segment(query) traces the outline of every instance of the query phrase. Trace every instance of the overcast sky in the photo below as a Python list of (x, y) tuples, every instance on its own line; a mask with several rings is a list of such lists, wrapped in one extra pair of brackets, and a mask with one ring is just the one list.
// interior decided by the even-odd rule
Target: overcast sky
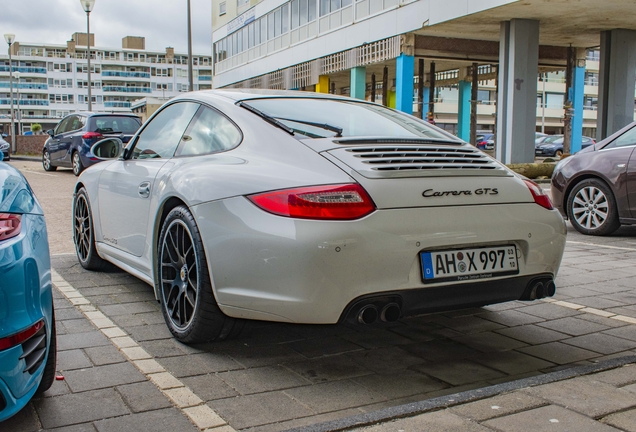
[[(167, 46), (174, 47), (176, 52), (187, 53), (187, 0), (96, 0), (94, 8), (90, 15), (90, 29), (95, 35), (96, 47), (121, 48), (121, 39), (126, 36), (144, 36), (147, 50), (164, 51)], [(75, 32), (86, 32), (86, 15), (79, 0), (0, 0), (0, 34), (14, 33), (18, 42), (65, 44)], [(193, 54), (204, 55), (211, 55), (211, 12), (212, 0), (191, 0)]]

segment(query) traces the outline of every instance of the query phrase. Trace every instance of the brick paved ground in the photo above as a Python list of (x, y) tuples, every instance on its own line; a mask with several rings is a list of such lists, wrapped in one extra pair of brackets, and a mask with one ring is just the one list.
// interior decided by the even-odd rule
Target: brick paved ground
[[(563, 302), (514, 302), (482, 308), (410, 318), (391, 325), (368, 327), (291, 325), (253, 322), (240, 338), (222, 343), (187, 346), (174, 341), (166, 327), (150, 286), (116, 269), (102, 273), (84, 271), (71, 254), (70, 227), (70, 194), (75, 178), (69, 171), (61, 171), (48, 178), (35, 163), (15, 161), (28, 178), (45, 209), (52, 243), (54, 268), (87, 302), (73, 306), (73, 298), (56, 293), (59, 353), (58, 370), (66, 377), (0, 429), (30, 431), (39, 429), (72, 431), (149, 430), (199, 430), (185, 414), (188, 406), (209, 407), (230, 425), (215, 430), (243, 429), (253, 431), (282, 430), (332, 420), (539, 375), (636, 353), (636, 265), (636, 228), (623, 228), (615, 236), (598, 239), (570, 233), (555, 299)], [(576, 413), (571, 424), (585, 431), (591, 417), (619, 427), (633, 417), (633, 382), (608, 382), (589, 377), (571, 380), (565, 393), (557, 383), (519, 391), (492, 405), (506, 407), (494, 415), (470, 414), (481, 405), (452, 408), (384, 426), (380, 430), (423, 430), (425, 424), (437, 424), (431, 430), (509, 430), (539, 419), (560, 419), (566, 406)], [(117, 339), (129, 341), (179, 384), (173, 385), (201, 403), (180, 403), (177, 396), (140, 367)], [(99, 311), (113, 326), (101, 331), (85, 317)], [(588, 398), (576, 409), (568, 395)], [(595, 380), (606, 384), (589, 384)]]

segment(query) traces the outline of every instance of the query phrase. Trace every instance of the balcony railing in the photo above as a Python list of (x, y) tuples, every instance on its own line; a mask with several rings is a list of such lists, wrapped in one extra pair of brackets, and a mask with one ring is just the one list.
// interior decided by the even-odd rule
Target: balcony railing
[[(21, 84), (14, 83), (13, 86), (14, 89), (18, 88), (21, 89), (29, 89), (48, 90), (48, 86), (47, 84), (25, 83), (19, 83)], [(0, 82), (0, 88), (9, 88), (10, 86), (9, 82), (5, 82)]]
[(104, 107), (111, 108), (118, 108), (116, 107), (123, 108), (130, 108), (131, 104), (130, 102), (114, 101), (104, 101)]
[(152, 93), (152, 89), (149, 87), (137, 87), (115, 86), (103, 86), (102, 88), (104, 92), (115, 92), (138, 93)]
[(120, 77), (143, 78), (150, 78), (150, 73), (146, 72), (136, 72), (118, 71), (106, 70), (102, 70), (101, 75), (107, 77)]
[(198, 79), (200, 80), (198, 81), (210, 81), (212, 80), (212, 76), (206, 75), (199, 75)]
[[(19, 99), (21, 100), (14, 99), (14, 105), (18, 105), (18, 101), (20, 106), (48, 106), (50, 101), (42, 99)], [(0, 99), (0, 105), (11, 105), (11, 99)]]
[[(46, 74), (47, 72), (46, 68), (42, 67), (19, 67), (13, 66), (12, 69), (13, 72), (27, 73), (31, 73)], [(7, 65), (0, 65), (0, 72), (9, 72), (9, 66)]]

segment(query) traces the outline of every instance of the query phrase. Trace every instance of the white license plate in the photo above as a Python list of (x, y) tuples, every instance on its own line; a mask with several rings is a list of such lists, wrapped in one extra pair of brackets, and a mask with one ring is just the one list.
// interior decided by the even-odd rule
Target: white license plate
[(505, 245), (503, 246), (428, 252), (420, 252), (420, 258), (424, 283), (431, 283), (453, 281), (465, 281), (485, 279), (497, 276), (513, 275), (519, 273), (516, 249), (515, 245)]

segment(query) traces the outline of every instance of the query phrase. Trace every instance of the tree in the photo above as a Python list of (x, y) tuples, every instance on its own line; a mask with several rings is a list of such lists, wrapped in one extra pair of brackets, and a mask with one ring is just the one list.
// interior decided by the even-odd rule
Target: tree
[(31, 125), (31, 131), (35, 134), (40, 134), (42, 130), (42, 128), (41, 124), (35, 123)]

